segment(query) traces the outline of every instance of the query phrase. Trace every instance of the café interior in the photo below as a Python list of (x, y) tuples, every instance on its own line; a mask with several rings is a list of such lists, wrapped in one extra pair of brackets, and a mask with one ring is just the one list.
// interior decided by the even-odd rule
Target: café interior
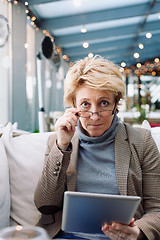
[(126, 0), (116, 1), (100, 0), (98, 1), (86, 0), (0, 0), (0, 110), (0, 126), (4, 126), (9, 122), (16, 125), (18, 129), (30, 132), (54, 131), (54, 125), (57, 118), (62, 115), (64, 111), (63, 98), (63, 87), (67, 71), (73, 64), (76, 61), (87, 56), (91, 58), (96, 55), (100, 55), (105, 58), (112, 61), (120, 67), (126, 87), (126, 98), (121, 104), (118, 115), (121, 120), (131, 124), (141, 124), (146, 118), (152, 127), (160, 126), (160, 0)]

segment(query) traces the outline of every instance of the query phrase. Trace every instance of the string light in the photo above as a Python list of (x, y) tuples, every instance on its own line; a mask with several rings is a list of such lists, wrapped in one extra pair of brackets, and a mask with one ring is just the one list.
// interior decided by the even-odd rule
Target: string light
[(65, 61), (69, 61), (69, 57), (67, 55), (63, 55), (63, 58)]
[(138, 45), (140, 49), (143, 49), (144, 47), (145, 46), (141, 43)]
[(86, 33), (87, 31), (88, 30), (84, 27), (82, 27), (81, 30), (82, 33)]
[(154, 59), (155, 63), (159, 63), (160, 59), (159, 61), (159, 58), (156, 58)]
[(70, 67), (72, 67), (74, 63), (72, 62), (69, 63)]
[(44, 29), (43, 32), (45, 35), (47, 31)]
[(83, 48), (88, 48), (89, 47), (89, 43), (88, 42), (84, 42), (83, 44)]
[(124, 73), (122, 72), (124, 72), (124, 68), (122, 67), (119, 68), (120, 72)]
[(153, 35), (149, 32), (147, 33), (146, 34), (146, 38), (150, 39), (152, 36)]
[[(30, 20), (30, 25), (36, 30), (34, 31), (39, 31), (38, 22), (36, 16), (34, 16), (28, 7), (29, 4), (28, 1), (25, 1), (24, 4), (25, 5), (27, 9), (25, 11), (26, 15), (26, 18), (29, 22)], [(50, 35), (50, 34), (47, 30), (43, 29), (45, 30), (42, 30), (43, 34), (45, 34), (45, 35), (50, 37), (52, 42), (54, 42), (54, 37)], [(16, 5), (18, 5), (18, 0), (7, 0), (8, 3), (12, 3)], [(76, 6), (80, 6), (82, 3), (82, 1), (80, 0), (75, 0), (74, 3)], [(89, 43), (85, 42), (84, 41), (83, 46), (84, 48), (88, 48), (89, 47)], [(69, 61), (69, 57), (67, 55), (63, 55), (63, 59), (66, 61)], [(82, 26), (81, 31), (83, 33), (87, 32), (87, 30), (84, 26), (83, 28)], [(57, 48), (57, 52), (60, 54), (62, 54), (62, 52), (61, 48)], [(26, 44), (25, 42), (24, 47), (27, 49), (29, 46), (27, 42)], [(71, 61), (70, 65), (74, 64)], [(92, 55), (89, 56), (92, 57)], [(90, 54), (92, 54), (91, 52)]]
[(18, 5), (18, 1), (16, 0), (14, 0), (14, 4), (17, 5)]
[(59, 47), (57, 47), (57, 51), (60, 55), (62, 53), (62, 49)]
[(94, 54), (93, 53), (89, 53), (88, 56), (89, 58), (93, 58)]
[(125, 68), (124, 67), (126, 66), (126, 63), (125, 62), (121, 62), (121, 67)]
[(142, 64), (141, 66), (141, 63), (137, 63), (136, 67), (137, 65), (137, 68), (141, 68)]
[(148, 61), (146, 61), (143, 65), (140, 63), (135, 64), (137, 65), (133, 65), (129, 68), (125, 68), (124, 71), (125, 69), (125, 74), (128, 75), (136, 74), (137, 75), (151, 75), (153, 76), (158, 75), (159, 77), (160, 73), (160, 62), (159, 58), (155, 58), (155, 59)]
[(34, 16), (30, 19), (33, 21), (37, 20), (36, 19), (36, 17)]
[(139, 53), (135, 52), (137, 53), (134, 53), (134, 58), (137, 58), (135, 59), (139, 58)]

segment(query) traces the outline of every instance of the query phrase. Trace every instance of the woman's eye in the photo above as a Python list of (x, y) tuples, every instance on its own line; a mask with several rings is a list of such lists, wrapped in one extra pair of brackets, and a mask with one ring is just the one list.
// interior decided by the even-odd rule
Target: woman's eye
[(87, 102), (86, 102), (84, 102), (80, 105), (85, 108), (90, 106), (89, 105)]
[(105, 100), (104, 99), (101, 103), (101, 106), (104, 107), (108, 106), (108, 102)]

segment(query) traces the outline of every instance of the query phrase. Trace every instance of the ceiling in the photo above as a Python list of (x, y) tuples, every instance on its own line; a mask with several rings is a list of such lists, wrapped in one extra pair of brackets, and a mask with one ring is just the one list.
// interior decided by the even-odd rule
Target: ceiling
[[(156, 57), (160, 57), (160, 0), (100, 0), (96, 1), (92, 0), (28, 0), (28, 8), (37, 19), (36, 20), (38, 25), (41, 29), (46, 30), (54, 37), (56, 46), (62, 48), (62, 54), (69, 56), (69, 61), (73, 62), (88, 55), (89, 53), (98, 54), (114, 62), (119, 65), (124, 61), (128, 67), (138, 62), (142, 63), (150, 59), (154, 59)], [(82, 46), (85, 41), (90, 45), (87, 49)], [(152, 38), (146, 38), (146, 33), (152, 33)], [(87, 32), (83, 33), (81, 31), (82, 27), (87, 29)], [(139, 53), (139, 57), (135, 58), (133, 53)], [(143, 49), (138, 48), (140, 43), (143, 44)]]

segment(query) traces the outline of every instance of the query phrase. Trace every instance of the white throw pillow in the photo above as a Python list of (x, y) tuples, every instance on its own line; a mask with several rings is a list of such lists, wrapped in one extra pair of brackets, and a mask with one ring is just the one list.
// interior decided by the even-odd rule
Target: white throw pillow
[(10, 210), (10, 192), (9, 179), (9, 175), (8, 162), (4, 146), (2, 141), (0, 137), (0, 229), (4, 228), (9, 226)]
[(14, 226), (15, 222), (21, 225), (35, 225), (39, 219), (40, 214), (35, 206), (33, 198), (34, 198), (34, 192), (43, 168), (45, 152), (47, 146), (47, 142), (49, 135), (53, 134), (53, 132), (39, 133), (33, 133), (21, 135), (17, 137), (12, 137), (12, 132), (13, 128), (10, 122), (6, 127), (3, 134), (2, 139), (4, 143), (9, 163), (9, 167), (11, 195), (11, 218)]
[(154, 139), (156, 143), (159, 150), (160, 152), (160, 127), (152, 127), (152, 129), (148, 121), (146, 120), (144, 120), (141, 127), (147, 129), (151, 131), (152, 136)]

